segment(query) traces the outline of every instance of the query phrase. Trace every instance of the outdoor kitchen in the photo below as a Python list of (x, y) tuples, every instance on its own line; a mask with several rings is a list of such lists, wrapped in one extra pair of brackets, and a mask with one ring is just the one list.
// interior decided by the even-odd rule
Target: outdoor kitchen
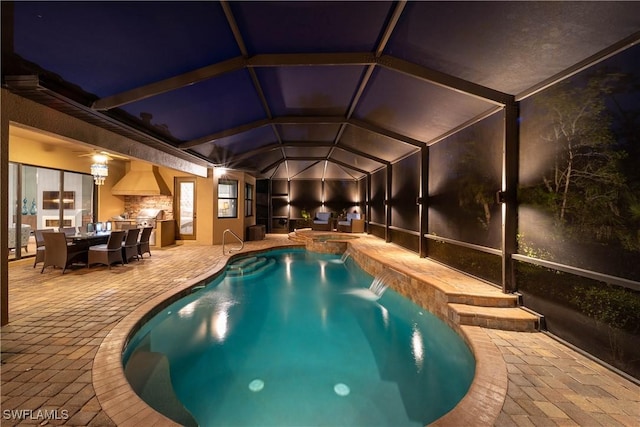
[(125, 211), (121, 215), (111, 218), (114, 230), (118, 230), (136, 227), (153, 227), (153, 231), (150, 238), (150, 245), (161, 247), (170, 245), (175, 243), (175, 222), (173, 216), (173, 198), (170, 196), (124, 196)]
[(150, 245), (162, 247), (175, 244), (175, 226), (173, 206), (173, 196), (171, 191), (160, 175), (156, 166), (140, 162), (132, 161), (128, 172), (113, 187), (111, 191), (113, 195), (122, 196), (124, 203), (124, 212), (111, 218), (115, 230), (136, 227), (154, 227), (150, 239)]

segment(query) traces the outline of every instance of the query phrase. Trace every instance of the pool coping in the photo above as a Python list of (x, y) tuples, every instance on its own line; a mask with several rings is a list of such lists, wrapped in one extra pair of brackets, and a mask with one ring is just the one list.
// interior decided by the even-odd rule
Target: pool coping
[[(188, 281), (141, 304), (115, 326), (103, 340), (94, 358), (92, 373), (92, 382), (97, 399), (105, 413), (117, 426), (132, 426), (160, 424), (164, 426), (178, 426), (180, 425), (152, 408), (137, 395), (126, 379), (122, 362), (123, 349), (131, 337), (145, 321), (172, 302), (190, 293), (193, 288), (203, 284), (223, 273), (226, 266), (233, 258), (264, 252), (284, 247), (280, 246), (235, 254), (227, 258), (226, 262)], [(476, 368), (474, 378), (467, 394), (452, 410), (429, 425), (435, 426), (484, 425), (493, 425), (501, 411), (507, 392), (507, 367), (499, 349), (481, 327), (460, 325), (456, 328), (468, 344), (476, 360)], [(305, 246), (292, 244), (286, 248), (304, 247)]]

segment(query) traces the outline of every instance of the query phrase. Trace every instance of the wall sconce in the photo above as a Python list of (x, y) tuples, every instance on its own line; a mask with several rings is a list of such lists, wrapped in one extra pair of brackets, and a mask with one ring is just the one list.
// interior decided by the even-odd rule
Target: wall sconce
[(107, 161), (109, 159), (106, 155), (100, 154), (95, 154), (93, 157), (93, 163), (90, 168), (94, 181), (96, 185), (103, 185), (108, 174), (108, 170)]

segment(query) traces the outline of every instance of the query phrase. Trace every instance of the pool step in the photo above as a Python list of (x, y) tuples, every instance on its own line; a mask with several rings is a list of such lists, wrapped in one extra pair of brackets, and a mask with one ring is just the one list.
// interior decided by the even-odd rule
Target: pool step
[(309, 239), (300, 234), (294, 231), (294, 232), (289, 233), (288, 236), (289, 240), (291, 240), (298, 243), (302, 243), (306, 244), (306, 243), (308, 240)]
[(275, 259), (263, 257), (251, 257), (247, 258), (244, 258), (234, 262), (228, 266), (226, 275), (230, 278), (239, 277), (255, 276), (263, 272), (275, 264)]

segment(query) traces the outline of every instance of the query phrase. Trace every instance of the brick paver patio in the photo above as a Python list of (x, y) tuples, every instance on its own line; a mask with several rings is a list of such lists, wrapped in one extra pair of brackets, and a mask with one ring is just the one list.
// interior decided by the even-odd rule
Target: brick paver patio
[[(47, 269), (44, 274), (33, 268), (32, 260), (12, 261), (9, 266), (9, 309), (10, 323), (2, 328), (2, 360), (1, 381), (2, 425), (56, 425), (111, 426), (115, 424), (102, 407), (95, 392), (92, 371), (95, 357), (103, 341), (116, 325), (137, 307), (195, 277), (222, 268), (228, 257), (222, 255), (221, 246), (184, 245), (152, 250), (152, 256), (125, 266), (82, 268), (75, 268), (63, 275), (60, 270)], [(502, 409), (494, 425), (501, 426), (539, 426), (568, 425), (591, 426), (640, 426), (640, 387), (542, 333), (523, 333), (481, 328), (500, 350), (507, 366), (508, 384)], [(268, 235), (266, 240), (246, 243), (246, 250), (292, 244), (284, 235)], [(404, 250), (387, 244), (384, 249), (392, 260), (394, 252)], [(372, 244), (386, 245), (381, 240)], [(421, 261), (416, 255), (415, 264)]]

